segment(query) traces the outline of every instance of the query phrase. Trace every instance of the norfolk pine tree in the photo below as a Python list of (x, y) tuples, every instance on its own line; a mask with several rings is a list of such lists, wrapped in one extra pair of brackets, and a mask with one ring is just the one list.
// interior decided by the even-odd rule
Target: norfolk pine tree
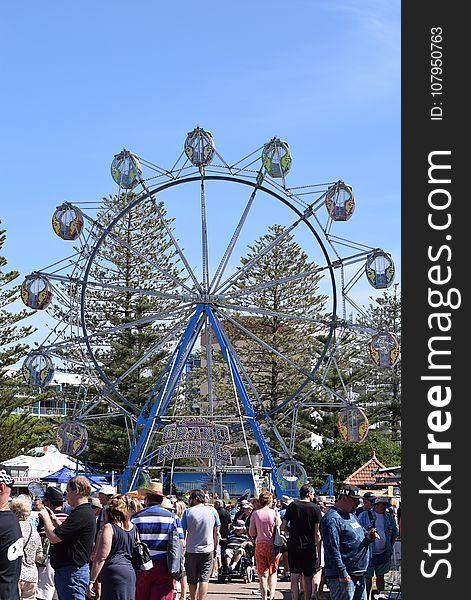
[[(178, 276), (180, 271), (171, 242), (151, 201), (138, 204), (120, 219), (113, 229), (114, 242), (109, 235), (96, 255), (90, 274), (92, 279), (128, 288), (147, 289), (155, 291), (172, 291), (175, 284), (155, 272), (151, 263), (158, 265), (174, 276)], [(170, 308), (168, 302), (156, 297), (131, 291), (114, 291), (95, 289), (88, 292), (87, 309), (87, 329), (91, 333), (135, 321)], [(161, 339), (172, 322), (138, 324), (132, 328), (118, 330), (96, 349), (96, 355), (110, 381), (115, 381), (142, 357), (148, 348)], [(94, 468), (122, 470), (126, 463), (129, 450), (129, 437), (132, 432), (126, 430), (125, 419), (122, 415), (86, 421), (90, 441), (80, 459), (89, 461)], [(164, 348), (144, 362), (118, 384), (119, 392), (138, 409), (142, 408), (162, 369), (168, 354), (168, 348)], [(102, 227), (107, 227), (113, 218), (136, 197), (132, 194), (103, 198), (103, 207), (97, 218)], [(107, 413), (110, 407), (104, 401), (96, 412)], [(124, 246), (116, 242), (116, 237), (124, 241)], [(138, 255), (148, 257), (148, 262)]]
[[(17, 409), (22, 409), (36, 402), (39, 397), (34, 395), (33, 390), (25, 385), (20, 374), (14, 369), (26, 356), (29, 350), (28, 345), (22, 341), (35, 331), (31, 326), (18, 324), (35, 313), (25, 309), (15, 312), (9, 310), (10, 305), (14, 303), (19, 297), (19, 286), (13, 284), (20, 274), (16, 271), (3, 271), (8, 261), (0, 254), (0, 460), (6, 460), (20, 454), (28, 451), (32, 448), (52, 441), (47, 433), (51, 423), (50, 419), (39, 419), (25, 412), (16, 414)], [(6, 237), (5, 230), (0, 230), (0, 251), (3, 247)]]

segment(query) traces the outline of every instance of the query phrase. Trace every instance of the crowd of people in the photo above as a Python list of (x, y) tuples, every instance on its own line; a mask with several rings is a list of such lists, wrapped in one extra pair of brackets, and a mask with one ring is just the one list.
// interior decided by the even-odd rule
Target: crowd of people
[[(303, 484), (296, 499), (285, 496), (278, 500), (265, 488), (255, 498), (243, 497), (235, 504), (210, 496), (199, 488), (177, 499), (166, 497), (161, 482), (153, 481), (133, 494), (118, 494), (113, 486), (106, 485), (94, 496), (87, 477), (77, 475), (68, 481), (65, 495), (59, 487), (48, 486), (41, 500), (25, 495), (10, 498), (14, 480), (8, 467), (0, 464), (0, 600), (188, 600), (206, 600), (211, 576), (237, 573), (243, 561), (253, 564), (259, 583), (259, 595), (262, 600), (274, 600), (279, 580), (290, 581), (291, 599), (320, 600), (326, 586), (332, 600), (373, 600), (385, 588), (385, 576), (390, 569), (394, 545), (399, 536), (397, 518), (390, 509), (389, 499), (367, 491), (360, 507), (361, 495), (356, 486), (344, 485), (334, 502), (319, 502), (312, 486)], [(133, 560), (133, 552), (139, 539), (147, 545), (151, 561), (147, 570), (136, 570)], [(182, 561), (178, 576), (168, 570), (172, 535), (180, 540)]]

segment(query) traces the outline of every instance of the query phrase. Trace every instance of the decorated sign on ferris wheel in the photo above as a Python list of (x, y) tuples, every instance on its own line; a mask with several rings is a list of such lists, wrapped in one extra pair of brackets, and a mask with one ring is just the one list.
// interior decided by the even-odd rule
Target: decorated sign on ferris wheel
[(196, 440), (215, 442), (224, 444), (230, 442), (229, 426), (213, 424), (208, 421), (186, 421), (180, 424), (173, 424), (167, 425), (163, 428), (162, 439), (164, 442), (181, 441), (179, 440), (198, 441)]
[(232, 459), (230, 449), (220, 444), (206, 441), (180, 441), (163, 445), (158, 447), (156, 455), (156, 462), (160, 463), (166, 461), (171, 461), (175, 459), (186, 458), (190, 458), (213, 459), (219, 463), (230, 464)]
[(230, 442), (229, 426), (220, 425), (204, 420), (196, 420), (194, 421), (185, 421), (180, 424), (172, 424), (164, 426), (162, 434), (162, 441), (167, 442), (157, 449), (157, 462), (172, 460), (179, 458), (194, 458), (213, 459), (220, 463), (231, 464), (231, 451), (223, 445)]

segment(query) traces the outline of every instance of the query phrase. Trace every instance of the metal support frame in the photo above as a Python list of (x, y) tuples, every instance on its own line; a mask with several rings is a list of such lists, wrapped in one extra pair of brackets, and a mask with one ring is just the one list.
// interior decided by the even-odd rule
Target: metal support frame
[[(148, 415), (144, 414), (145, 407), (138, 416), (138, 422), (143, 422), (143, 427), (138, 437), (133, 440), (133, 446), (129, 455), (128, 463), (120, 479), (120, 483), (122, 491), (130, 491), (137, 482), (145, 461), (145, 455), (153, 434), (156, 421), (164, 414), (183, 371), (184, 366), (193, 348), (204, 321), (202, 317), (204, 310), (204, 305), (198, 305), (183, 334), (176, 353), (172, 355), (164, 370), (168, 370), (168, 374), (156, 398), (153, 402)], [(144, 406), (148, 406), (156, 391), (154, 387)]]
[[(146, 453), (156, 428), (160, 427), (160, 422), (167, 408), (173, 393), (179, 381), (185, 365), (203, 325), (206, 320), (210, 323), (220, 347), (224, 359), (232, 374), (236, 388), (244, 408), (246, 418), (260, 447), (264, 461), (263, 466), (271, 470), (276, 493), (280, 498), (283, 492), (278, 469), (261, 429), (259, 422), (255, 419), (255, 412), (230, 349), (230, 345), (214, 314), (210, 304), (202, 303), (198, 305), (185, 330), (176, 351), (169, 360), (165, 369), (167, 375), (163, 384), (155, 399), (152, 402), (161, 379), (156, 384), (138, 418), (138, 423), (142, 423), (143, 427), (140, 433), (135, 435), (127, 466), (120, 478), (120, 486), (123, 491), (130, 491), (136, 484), (146, 461)], [(152, 401), (148, 414), (144, 412)]]

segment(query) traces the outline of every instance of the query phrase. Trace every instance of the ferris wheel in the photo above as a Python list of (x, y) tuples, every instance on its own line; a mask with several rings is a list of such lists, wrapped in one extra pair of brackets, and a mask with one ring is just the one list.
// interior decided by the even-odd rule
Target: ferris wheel
[[(399, 343), (393, 334), (366, 323), (356, 324), (347, 319), (347, 306), (358, 308), (349, 294), (362, 275), (375, 290), (390, 287), (396, 273), (392, 256), (381, 248), (350, 241), (333, 233), (354, 214), (355, 200), (352, 187), (342, 181), (292, 187), (287, 184), (292, 161), (290, 145), (276, 136), (234, 163), (228, 161), (218, 152), (211, 132), (197, 127), (186, 136), (180, 156), (166, 169), (126, 149), (115, 155), (110, 172), (117, 186), (116, 193), (99, 203), (64, 203), (57, 207), (51, 220), (54, 232), (73, 246), (73, 253), (57, 263), (27, 275), (21, 287), (21, 298), (29, 308), (49, 311), (57, 321), (46, 340), (26, 357), (22, 368), (27, 384), (43, 387), (50, 383), (59, 362), (82, 374), (73, 414), (60, 425), (57, 438), (60, 449), (77, 457), (87, 445), (86, 420), (122, 414), (131, 432), (128, 464), (120, 479), (123, 491), (135, 488), (143, 471), (151, 464), (191, 456), (219, 466), (231, 462), (230, 439), (248, 447), (251, 439), (259, 446), (266, 467), (272, 470), (276, 493), (287, 493), (306, 481), (306, 475), (294, 452), (299, 412), (303, 407), (316, 405), (339, 409), (339, 432), (345, 440), (361, 441), (369, 430), (365, 413), (345, 394), (329, 386), (329, 372), (338, 371), (337, 351), (349, 336), (368, 345), (372, 362), (379, 368), (394, 367), (399, 357)], [(129, 392), (137, 375), (144, 383), (140, 395)]]

